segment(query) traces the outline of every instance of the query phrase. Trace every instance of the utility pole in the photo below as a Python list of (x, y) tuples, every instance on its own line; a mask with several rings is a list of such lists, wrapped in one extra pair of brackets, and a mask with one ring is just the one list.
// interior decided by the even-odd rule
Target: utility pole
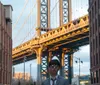
[(79, 59), (79, 78), (80, 76), (80, 57)]
[(15, 77), (15, 67), (13, 65), (13, 77)]
[(31, 65), (33, 64), (30, 64), (30, 85), (31, 85), (31, 79), (32, 81), (31, 72)]
[(30, 80), (31, 78), (31, 65), (33, 64), (30, 64)]
[(25, 83), (25, 65), (26, 57), (24, 57), (24, 85)]

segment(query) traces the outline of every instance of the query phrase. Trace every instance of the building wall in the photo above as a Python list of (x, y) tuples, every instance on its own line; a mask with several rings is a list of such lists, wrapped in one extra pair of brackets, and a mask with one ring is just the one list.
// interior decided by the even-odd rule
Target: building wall
[(90, 66), (91, 80), (91, 85), (100, 85), (100, 0), (89, 0), (89, 16), (90, 30)]
[(5, 85), (3, 84), (11, 85), (12, 75), (12, 33), (11, 20), (9, 19), (7, 19), (5, 15), (6, 15), (6, 10), (4, 5), (2, 5), (1, 1), (0, 3), (0, 85)]

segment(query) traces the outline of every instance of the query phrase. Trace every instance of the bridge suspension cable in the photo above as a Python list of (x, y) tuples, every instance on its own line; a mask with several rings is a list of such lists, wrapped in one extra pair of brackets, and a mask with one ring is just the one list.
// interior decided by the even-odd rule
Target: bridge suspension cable
[[(53, 14), (53, 17), (55, 13), (56, 16), (55, 17), (57, 19), (57, 6), (59, 2), (59, 0), (57, 0), (53, 8), (52, 9), (50, 13), (50, 16), (53, 12), (55, 10), (56, 12)], [(54, 23), (52, 23), (52, 19), (51, 19), (51, 22), (52, 24), (51, 25), (53, 25)], [(56, 22), (57, 20), (53, 21)], [(56, 10), (55, 9), (56, 9)], [(54, 27), (54, 26), (53, 27)]]
[[(31, 29), (24, 38), (21, 43), (22, 44), (27, 37), (28, 37), (31, 32), (31, 31), (36, 24), (36, 22)], [(34, 34), (34, 38), (35, 36), (37, 34)]]
[[(58, 15), (57, 10), (57, 5), (56, 7), (56, 14), (55, 12), (56, 18), (56, 28), (57, 26), (57, 13)], [(59, 0), (58, 1), (59, 3)]]
[(29, 1), (30, 0), (26, 0), (26, 2), (20, 14), (15, 23), (13, 27), (14, 30), (19, 21), (24, 12), (25, 9)]
[(18, 31), (15, 37), (14, 36), (14, 41), (16, 38), (19, 34), (22, 28), (23, 28), (30, 16), (33, 11), (34, 7), (35, 9), (36, 4), (35, 4), (29, 14), (25, 19), (24, 22), (21, 27)]
[(58, 0), (55, 5), (52, 9), (50, 13), (51, 14), (53, 12), (57, 5), (59, 1), (60, 0)]

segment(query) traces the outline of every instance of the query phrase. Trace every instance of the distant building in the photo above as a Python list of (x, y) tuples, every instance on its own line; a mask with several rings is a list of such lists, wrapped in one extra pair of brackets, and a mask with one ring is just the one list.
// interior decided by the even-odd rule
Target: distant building
[(8, 5), (2, 5), (1, 1), (0, 3), (0, 85), (11, 85), (12, 75), (12, 6)]
[(72, 81), (72, 85), (90, 85), (90, 76), (89, 75), (86, 75), (82, 76), (79, 77), (79, 76), (73, 78)]
[(90, 33), (90, 66), (91, 80), (91, 85), (100, 85), (100, 0), (89, 0), (89, 19)]
[[(24, 73), (22, 73), (18, 72), (20, 73), (15, 73), (13, 77), (17, 79), (24, 79)], [(30, 74), (29, 73), (25, 73), (25, 80), (30, 80)]]

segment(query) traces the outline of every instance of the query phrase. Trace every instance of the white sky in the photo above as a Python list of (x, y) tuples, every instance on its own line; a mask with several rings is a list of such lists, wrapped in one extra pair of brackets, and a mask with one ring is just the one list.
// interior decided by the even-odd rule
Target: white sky
[[(15, 28), (14, 25), (15, 25), (17, 18), (18, 20), (19, 15), (20, 15), (25, 3), (28, 0), (0, 0), (3, 4), (11, 4), (13, 8), (13, 23), (12, 21), (13, 29), (13, 47), (17, 46), (22, 43), (30, 39), (35, 36), (35, 29), (37, 25), (37, 17), (36, 19), (37, 15), (37, 11), (36, 6), (37, 8), (36, 1), (37, 0), (29, 0), (29, 1), (25, 9), (24, 10), (24, 11), (17, 24)], [(80, 57), (83, 62), (83, 64), (81, 64), (81, 74), (89, 74), (90, 65), (89, 60), (90, 60), (89, 57), (90, 56), (89, 53), (89, 45), (81, 47), (80, 46), (80, 51), (75, 53), (74, 56), (79, 58)], [(72, 19), (75, 19), (84, 15), (88, 13), (87, 11), (88, 9), (88, 0), (72, 0)], [(59, 15), (57, 14), (59, 6), (59, 5), (58, 3), (56, 7), (51, 14), (51, 27), (55, 28), (59, 26)], [(26, 72), (29, 72), (29, 67), (31, 63), (32, 65), (32, 73), (33, 71), (32, 75), (35, 79), (37, 74), (36, 71), (37, 73), (37, 67), (36, 60), (33, 60), (29, 62), (26, 62)], [(15, 68), (16, 72), (23, 72), (23, 63), (19, 65), (14, 66), (17, 67)], [(77, 67), (78, 67), (78, 64), (75, 63), (75, 59), (76, 61), (75, 57), (73, 61), (74, 65), (74, 74), (78, 74), (79, 70)], [(23, 27), (23, 23), (24, 23), (26, 18), (30, 12), (31, 8), (32, 10), (33, 11), (31, 16), (28, 20), (26, 24)], [(53, 8), (55, 4), (58, 0), (51, 0), (51, 11), (52, 9)], [(29, 37), (25, 36), (30, 32), (31, 33), (27, 36)], [(20, 33), (19, 31), (20, 29)]]

